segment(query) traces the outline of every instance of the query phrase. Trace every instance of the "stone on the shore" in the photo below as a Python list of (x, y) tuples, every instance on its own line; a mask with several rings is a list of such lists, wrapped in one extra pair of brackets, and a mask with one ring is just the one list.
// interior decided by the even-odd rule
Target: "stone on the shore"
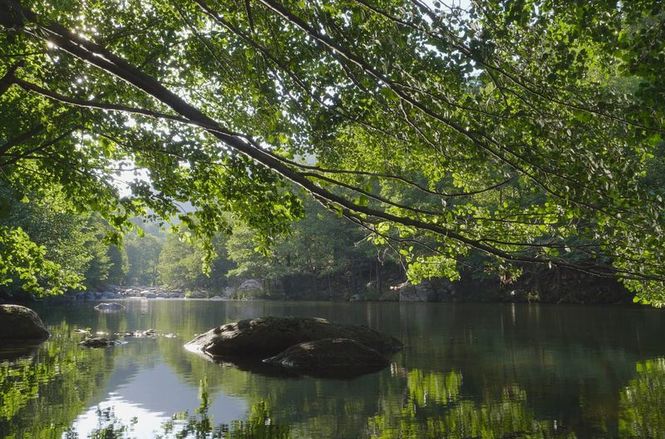
[(95, 306), (94, 309), (98, 311), (105, 312), (115, 312), (120, 311), (125, 309), (125, 306), (119, 303), (109, 302), (104, 302)]
[(301, 343), (324, 339), (346, 338), (354, 340), (380, 353), (391, 353), (401, 350), (402, 344), (396, 339), (364, 326), (334, 324), (322, 318), (277, 317), (262, 317), (264, 318), (249, 319), (223, 325), (198, 336), (185, 345), (189, 350), (202, 352), (212, 356), (242, 356), (260, 358), (272, 357), (290, 347)]
[(297, 373), (318, 377), (343, 378), (350, 378), (380, 370), (389, 364), (388, 358), (371, 348), (352, 339), (338, 338), (333, 339), (329, 338), (297, 344), (274, 356), (263, 360), (264, 363), (282, 367)]
[(0, 342), (5, 341), (18, 341), (23, 340), (38, 341), (42, 341), (48, 338), (50, 334), (37, 314), (32, 310), (26, 307), (19, 305), (0, 305)]

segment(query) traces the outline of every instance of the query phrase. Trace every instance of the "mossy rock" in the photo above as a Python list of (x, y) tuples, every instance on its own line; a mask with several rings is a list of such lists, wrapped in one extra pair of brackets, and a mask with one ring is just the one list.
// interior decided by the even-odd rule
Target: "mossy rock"
[(200, 335), (185, 345), (188, 349), (205, 353), (211, 356), (249, 356), (257, 358), (265, 358), (273, 356), (292, 346), (302, 343), (325, 339), (345, 338), (354, 340), (380, 353), (386, 354), (399, 351), (402, 347), (401, 342), (394, 338), (364, 326), (334, 324), (321, 318), (279, 317), (263, 317), (254, 319), (249, 319), (223, 325)]
[(297, 344), (274, 356), (263, 360), (264, 363), (284, 368), (295, 373), (325, 378), (351, 378), (383, 369), (389, 364), (389, 359), (385, 356), (373, 349), (352, 339), (338, 338), (334, 339), (324, 339)]
[(19, 305), (9, 305), (5, 304), (0, 306), (0, 342), (27, 340), (34, 342), (46, 340), (50, 335), (39, 316), (32, 310), (26, 307)]

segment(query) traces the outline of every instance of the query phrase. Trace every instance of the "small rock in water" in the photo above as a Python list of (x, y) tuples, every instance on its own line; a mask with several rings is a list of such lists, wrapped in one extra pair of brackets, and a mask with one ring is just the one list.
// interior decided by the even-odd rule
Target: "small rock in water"
[(136, 330), (131, 332), (127, 332), (122, 334), (126, 337), (134, 337), (138, 338), (149, 337), (154, 337), (158, 335), (158, 333), (153, 329), (148, 329), (146, 330)]
[(115, 312), (120, 311), (125, 309), (124, 305), (120, 304), (121, 303), (102, 302), (94, 307), (95, 310), (102, 312)]
[(118, 343), (116, 340), (103, 337), (90, 337), (92, 338), (87, 338), (79, 343), (81, 345), (86, 347), (95, 348), (114, 346)]

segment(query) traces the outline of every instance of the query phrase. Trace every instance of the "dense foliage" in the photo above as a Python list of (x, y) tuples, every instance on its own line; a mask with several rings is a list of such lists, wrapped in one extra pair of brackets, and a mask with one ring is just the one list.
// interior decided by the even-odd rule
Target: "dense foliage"
[(31, 199), (24, 195), (20, 201), (7, 187), (0, 187), (4, 203), (0, 224), (0, 296), (30, 291), (39, 294), (57, 294), (71, 288), (80, 289), (118, 282), (125, 277), (126, 265), (124, 251), (106, 239), (109, 227), (98, 215), (78, 213), (72, 210), (59, 192), (53, 192), (42, 198)]
[[(0, 179), (16, 193), (42, 193), (57, 185), (71, 204), (100, 212), (109, 224), (121, 230), (135, 214), (177, 219), (180, 230), (199, 242), (205, 260), (210, 263), (215, 235), (229, 229), (229, 212), (266, 243), (288, 230), (288, 223), (303, 215), (302, 203), (292, 190), (293, 183), (326, 207), (370, 230), (378, 244), (391, 243), (405, 258), (413, 281), (433, 276), (457, 277), (459, 259), (474, 251), (486, 254), (488, 267), (511, 276), (525, 264), (545, 264), (623, 280), (644, 302), (664, 303), (662, 184), (665, 12), (661, 1), (554, 2), (481, 0), (465, 8), (415, 0), (276, 1), (236, 2), (217, 0), (161, 1), (0, 0), (0, 106)], [(34, 272), (50, 269), (44, 258), (16, 227), (1, 228), (2, 248), (22, 248)], [(115, 180), (118, 169), (144, 169), (148, 178), (128, 182), (129, 197), (121, 197)], [(187, 200), (195, 209), (183, 212), (180, 205)], [(14, 262), (3, 260), (2, 275)]]

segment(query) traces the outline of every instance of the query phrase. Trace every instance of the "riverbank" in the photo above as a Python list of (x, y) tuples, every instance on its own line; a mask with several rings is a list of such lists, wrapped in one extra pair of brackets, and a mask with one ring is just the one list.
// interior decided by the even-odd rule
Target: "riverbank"
[(228, 286), (218, 291), (204, 290), (180, 290), (157, 286), (122, 286), (112, 285), (97, 291), (73, 293), (45, 299), (49, 301), (96, 301), (119, 300), (184, 299), (232, 300), (264, 300), (354, 302), (482, 302), (537, 303), (606, 304), (629, 304), (633, 302), (633, 295), (614, 279), (598, 278), (574, 272), (555, 270), (528, 271), (517, 280), (482, 277), (467, 273), (458, 281), (452, 282), (441, 278), (422, 281), (418, 286), (406, 281), (386, 283), (379, 290), (373, 281), (356, 290), (350, 290), (342, 286), (335, 292), (333, 283), (324, 288), (315, 288), (316, 284), (309, 282), (301, 284), (290, 281), (288, 289), (273, 280), (247, 279), (234, 286)]

